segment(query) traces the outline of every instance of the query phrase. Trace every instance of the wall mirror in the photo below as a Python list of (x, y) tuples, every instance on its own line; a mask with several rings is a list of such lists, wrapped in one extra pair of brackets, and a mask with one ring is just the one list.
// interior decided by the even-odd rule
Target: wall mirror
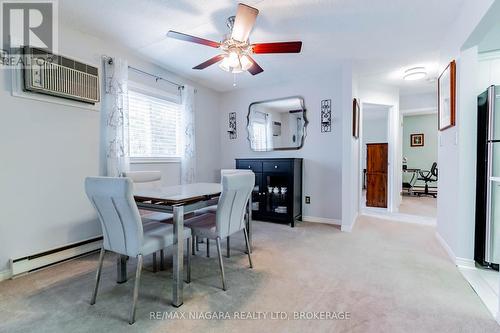
[(306, 129), (308, 122), (306, 116), (306, 111), (303, 97), (288, 97), (284, 98), (255, 102), (250, 104), (248, 115), (248, 138), (252, 151), (259, 151), (292, 150), (302, 148), (306, 135)]

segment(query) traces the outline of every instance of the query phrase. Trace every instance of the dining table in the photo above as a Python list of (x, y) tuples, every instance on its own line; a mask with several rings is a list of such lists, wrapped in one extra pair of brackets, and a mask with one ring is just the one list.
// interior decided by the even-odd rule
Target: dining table
[[(194, 183), (189, 184), (170, 186), (161, 186), (134, 190), (134, 199), (139, 209), (173, 214), (174, 245), (173, 246), (173, 280), (172, 305), (179, 308), (183, 303), (183, 285), (184, 239), (183, 235), (184, 223), (184, 216), (195, 211), (215, 204), (222, 191), (222, 185), (219, 183)], [(127, 256), (119, 256), (117, 262), (117, 282), (120, 283), (127, 281)], [(249, 243), (252, 244), (251, 237), (252, 204), (250, 195), (248, 206), (247, 204), (246, 225), (249, 236)]]

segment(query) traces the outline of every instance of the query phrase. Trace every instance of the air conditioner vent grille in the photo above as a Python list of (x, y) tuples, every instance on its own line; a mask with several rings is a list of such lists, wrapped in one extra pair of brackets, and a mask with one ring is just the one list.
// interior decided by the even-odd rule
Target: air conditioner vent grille
[(100, 96), (98, 68), (64, 57), (48, 53), (42, 50), (31, 48), (25, 48), (25, 52), (26, 56), (24, 70), (24, 86), (25, 90), (35, 92), (56, 96), (93, 104), (99, 102)]

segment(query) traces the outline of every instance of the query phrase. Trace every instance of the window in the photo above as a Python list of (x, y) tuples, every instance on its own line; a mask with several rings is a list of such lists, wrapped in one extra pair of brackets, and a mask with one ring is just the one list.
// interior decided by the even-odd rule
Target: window
[(129, 154), (131, 158), (158, 159), (176, 157), (180, 157), (179, 141), (181, 114), (181, 105), (164, 99), (141, 93), (129, 89)]

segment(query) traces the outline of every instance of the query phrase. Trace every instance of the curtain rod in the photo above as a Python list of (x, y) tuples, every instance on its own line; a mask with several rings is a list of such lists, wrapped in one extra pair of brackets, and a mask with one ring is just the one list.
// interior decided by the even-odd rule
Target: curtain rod
[(184, 86), (175, 82), (169, 80), (157, 75), (146, 72), (140, 69), (136, 68), (132, 66), (128, 66), (128, 68), (136, 72), (149, 76), (153, 77), (157, 80), (155, 81), (161, 80), (165, 81), (171, 84), (176, 86), (180, 89), (183, 89), (184, 87)]
[[(149, 76), (153, 77), (157, 80), (155, 81), (162, 80), (178, 87), (178, 89), (184, 89), (184, 85), (175, 82), (164, 78), (154, 74), (149, 73), (140, 69), (136, 68), (132, 66), (128, 66), (128, 68), (136, 72)], [(109, 56), (105, 55), (101, 56), (107, 63), (111, 65), (113, 62), (113, 58)], [(196, 93), (196, 88), (195, 91)]]

